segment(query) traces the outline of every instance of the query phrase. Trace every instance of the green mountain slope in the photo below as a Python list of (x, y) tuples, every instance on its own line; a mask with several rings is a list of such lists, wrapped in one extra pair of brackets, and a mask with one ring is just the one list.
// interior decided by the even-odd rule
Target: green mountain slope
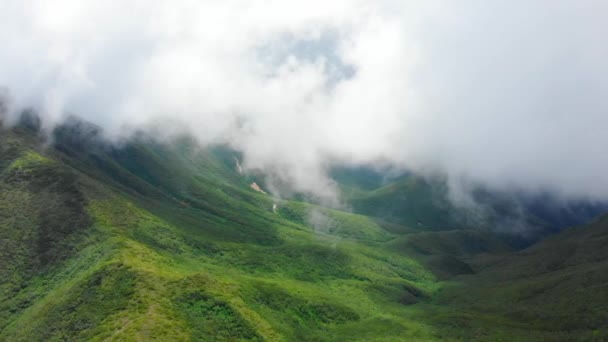
[(530, 330), (530, 336), (542, 336), (547, 340), (559, 341), (584, 340), (608, 340), (608, 252), (606, 248), (608, 241), (608, 216), (604, 215), (588, 225), (567, 230), (525, 250), (516, 253), (497, 256), (479, 256), (470, 260), (471, 265), (480, 272), (471, 276), (463, 276), (443, 290), (437, 301), (443, 304), (459, 308), (475, 315), (500, 316), (512, 324), (525, 327)]
[(410, 175), (369, 191), (361, 192), (351, 197), (349, 202), (355, 211), (376, 217), (381, 217), (387, 220), (420, 228), (438, 230), (464, 226), (460, 220), (455, 216), (458, 212), (447, 199), (447, 186), (441, 182), (434, 182)]
[[(582, 321), (601, 322), (604, 317), (603, 276), (599, 272), (606, 256), (599, 251), (604, 239), (595, 227), (564, 234), (524, 251), (514, 252), (488, 230), (432, 230), (397, 220), (391, 222), (298, 201), (276, 200), (249, 187), (253, 179), (236, 171), (233, 151), (221, 146), (202, 149), (186, 137), (160, 142), (142, 134), (117, 146), (105, 143), (96, 127), (74, 120), (58, 128), (49, 141), (36, 135), (37, 123), (31, 117), (14, 129), (0, 131), (0, 266), (0, 341), (116, 340), (204, 341), (209, 340), (324, 341), (347, 340), (373, 341), (450, 340), (545, 340), (563, 336), (575, 337), (604, 336), (600, 323), (585, 325)], [(600, 299), (590, 312), (564, 328), (562, 320), (584, 308), (591, 295)], [(572, 240), (583, 246), (570, 253), (557, 253), (555, 245), (567, 252)], [(585, 293), (572, 295), (566, 291), (585, 282)], [(538, 305), (538, 300), (554, 300), (563, 295), (562, 304)], [(365, 191), (372, 191), (378, 183), (371, 182)], [(556, 278), (565, 285), (551, 287)], [(579, 306), (568, 304), (581, 299)]]
[(381, 172), (363, 168), (337, 168), (331, 175), (340, 186), (346, 201), (355, 212), (423, 230), (437, 231), (459, 229), (475, 229), (490, 230), (500, 235), (501, 240), (516, 248), (524, 248), (565, 228), (584, 224), (608, 210), (608, 203), (586, 200), (565, 201), (558, 196), (546, 193), (507, 192), (487, 189), (479, 185), (470, 190), (470, 197), (466, 201), (469, 205), (455, 205), (454, 201), (450, 200), (447, 182), (444, 176), (422, 177), (412, 173), (407, 173), (394, 177), (383, 177)]
[[(327, 340), (347, 338), (403, 339), (409, 337), (433, 338), (433, 328), (411, 318), (410, 304), (426, 300), (437, 287), (434, 276), (416, 261), (380, 247), (395, 235), (367, 217), (291, 202), (279, 203), (278, 213), (272, 212), (273, 199), (252, 190), (227, 162), (222, 150), (192, 150), (188, 144), (157, 145), (139, 140), (119, 148), (100, 145), (91, 149), (90, 131), (84, 141), (71, 132), (69, 140), (57, 135), (54, 148), (42, 148), (30, 133), (2, 131), (0, 222), (2, 241), (2, 270), (0, 339), (21, 341), (78, 339), (237, 340)], [(308, 224), (308, 217), (313, 211), (322, 223)]]

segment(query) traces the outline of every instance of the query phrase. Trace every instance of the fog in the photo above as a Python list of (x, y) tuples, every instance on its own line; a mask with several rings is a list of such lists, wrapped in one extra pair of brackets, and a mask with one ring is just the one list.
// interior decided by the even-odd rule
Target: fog
[(243, 153), (242, 168), (260, 170), (298, 190), (330, 198), (336, 190), (326, 173), (335, 162), (350, 165), (389, 165), (425, 174), (438, 173), (448, 176), (452, 197), (464, 199), (469, 186), (481, 185), (500, 190), (549, 191), (567, 198), (608, 200), (608, 181), (604, 173), (608, 166), (608, 95), (608, 3), (604, 1), (373, 1), (369, 0), (333, 1), (145, 1), (3, 0), (0, 12), (0, 86), (10, 99), (7, 114), (12, 122), (24, 108), (35, 108), (41, 115), (47, 132), (69, 115), (76, 115), (103, 127), (108, 138), (118, 140), (146, 127), (156, 127), (168, 135), (183, 131), (194, 135), (202, 143), (227, 143)]

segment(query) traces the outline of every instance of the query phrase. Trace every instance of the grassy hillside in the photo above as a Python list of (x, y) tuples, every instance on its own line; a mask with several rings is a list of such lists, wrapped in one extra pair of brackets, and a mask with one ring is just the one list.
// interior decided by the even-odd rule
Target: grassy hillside
[(471, 265), (480, 272), (471, 276), (462, 276), (445, 288), (437, 298), (438, 303), (475, 313), (477, 315), (500, 316), (518, 325), (524, 325), (537, 336), (542, 335), (548, 340), (608, 340), (608, 252), (606, 248), (608, 241), (608, 216), (604, 215), (587, 226), (569, 229), (540, 243), (520, 252), (498, 256), (479, 256), (470, 260)]
[[(554, 248), (541, 246), (515, 254), (490, 232), (477, 230), (428, 231), (418, 226), (330, 209), (298, 201), (279, 201), (250, 188), (251, 179), (236, 171), (233, 152), (221, 146), (202, 150), (186, 137), (162, 143), (141, 135), (121, 145), (106, 144), (95, 127), (75, 120), (59, 128), (49, 142), (36, 136), (37, 123), (31, 120), (12, 130), (0, 130), (0, 265), (0, 341), (106, 340), (215, 341), (331, 341), (340, 340), (385, 341), (488, 339), (493, 340), (544, 340), (558, 336), (586, 337), (604, 334), (597, 322), (586, 326), (581, 321), (600, 322), (604, 318), (603, 275), (595, 272), (589, 258), (605, 259), (605, 254), (569, 254), (573, 259), (555, 262), (555, 278), (538, 266)], [(511, 311), (505, 307), (521, 287), (530, 289), (529, 299), (538, 293), (552, 299), (582, 282), (595, 290), (567, 297), (571, 300), (588, 300), (592, 294), (601, 300), (594, 309), (563, 331), (562, 316), (545, 310), (561, 310), (563, 306), (542, 306), (523, 300)], [(579, 243), (602, 245), (594, 227)], [(553, 279), (570, 279), (567, 286), (552, 294)], [(525, 276), (519, 263), (534, 265)], [(564, 309), (564, 315), (571, 314), (573, 306)], [(563, 273), (572, 262), (572, 273)], [(539, 273), (539, 282), (528, 283)], [(502, 278), (503, 264), (508, 273)], [(560, 305), (571, 305), (564, 298)]]
[(455, 205), (454, 201), (449, 199), (448, 188), (445, 177), (421, 177), (411, 173), (407, 173), (394, 177), (382, 177), (381, 173), (364, 168), (355, 168), (351, 169), (337, 168), (332, 175), (341, 188), (346, 201), (355, 212), (427, 231), (437, 231), (459, 229), (473, 229), (491, 230), (499, 235), (502, 241), (515, 248), (524, 248), (565, 228), (583, 224), (608, 210), (608, 203), (581, 200), (566, 201), (548, 193), (503, 192), (496, 190), (491, 190), (478, 186), (470, 192), (473, 205)]
[[(414, 260), (380, 247), (395, 235), (367, 217), (315, 207), (304, 203), (280, 202), (278, 213), (272, 211), (273, 198), (253, 191), (222, 155), (226, 150), (195, 150), (187, 142), (165, 145), (139, 140), (118, 148), (96, 144), (88, 133), (84, 142), (72, 132), (67, 140), (60, 130), (53, 148), (43, 148), (29, 132), (2, 132), (0, 220), (2, 239), (2, 260), (1, 287), (0, 339), (20, 341), (134, 339), (181, 340), (330, 340), (352, 338), (402, 339), (407, 337), (432, 338), (435, 331), (425, 323), (411, 319), (410, 304), (427, 300), (437, 286), (434, 275)], [(316, 215), (315, 225), (307, 216)], [(352, 335), (354, 328), (362, 333)]]
[(432, 182), (424, 179), (409, 175), (374, 189), (351, 196), (349, 203), (353, 206), (354, 211), (419, 228), (438, 230), (443, 229), (448, 229), (463, 225), (454, 214), (458, 213), (447, 199), (447, 187), (442, 182)]

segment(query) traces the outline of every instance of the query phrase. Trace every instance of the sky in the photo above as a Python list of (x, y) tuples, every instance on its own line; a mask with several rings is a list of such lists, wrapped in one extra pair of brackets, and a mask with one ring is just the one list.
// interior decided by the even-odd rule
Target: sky
[(47, 131), (72, 114), (102, 126), (110, 139), (120, 140), (140, 128), (155, 127), (166, 135), (187, 131), (204, 144), (225, 142), (244, 153), (243, 167), (260, 170), (292, 185), (294, 189), (329, 197), (336, 191), (326, 172), (331, 164), (386, 165), (427, 174), (446, 174), (454, 194), (459, 194), (473, 183), (501, 190), (549, 191), (565, 197), (608, 201), (608, 133), (608, 2), (588, 0), (474, 1), (270, 0), (174, 1), (41, 0), (2, 0), (0, 14), (0, 93), (9, 99), (9, 121), (25, 108), (34, 108), (40, 113)]

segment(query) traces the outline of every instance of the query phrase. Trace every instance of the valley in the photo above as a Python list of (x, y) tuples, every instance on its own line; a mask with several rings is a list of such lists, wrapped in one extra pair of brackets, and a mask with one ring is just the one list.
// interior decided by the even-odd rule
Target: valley
[[(494, 231), (475, 226), (467, 227), (451, 219), (454, 210), (445, 201), (436, 206), (436, 196), (416, 178), (401, 179), (387, 185), (351, 182), (352, 210), (325, 207), (295, 199), (277, 199), (249, 185), (262, 181), (235, 168), (235, 153), (223, 146), (200, 148), (186, 136), (164, 143), (140, 134), (122, 145), (106, 144), (97, 128), (77, 120), (57, 128), (50, 140), (45, 141), (28, 121), (0, 133), (0, 341), (114, 340), (339, 341), (483, 340), (490, 341), (539, 340), (600, 340), (608, 338), (607, 255), (608, 219), (604, 216), (583, 227), (567, 229), (522, 249)], [(377, 210), (399, 200), (407, 197), (408, 209), (383, 215)]]

